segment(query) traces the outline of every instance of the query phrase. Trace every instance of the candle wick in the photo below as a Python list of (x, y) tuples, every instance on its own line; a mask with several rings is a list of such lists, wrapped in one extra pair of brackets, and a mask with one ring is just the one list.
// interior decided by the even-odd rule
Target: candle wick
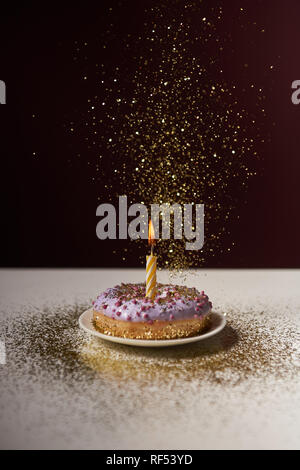
[(151, 256), (153, 256), (153, 243), (151, 246)]

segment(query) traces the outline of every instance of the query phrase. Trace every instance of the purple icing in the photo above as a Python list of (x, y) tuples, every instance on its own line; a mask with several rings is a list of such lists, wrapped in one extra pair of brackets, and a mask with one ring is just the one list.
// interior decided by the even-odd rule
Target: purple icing
[(204, 291), (200, 292), (194, 288), (189, 288), (185, 286), (158, 284), (156, 297), (153, 301), (145, 297), (145, 284), (123, 284), (108, 289), (99, 295), (93, 305), (94, 311), (99, 311), (109, 317), (114, 319), (116, 314), (119, 320), (135, 322), (161, 320), (166, 321), (202, 317), (206, 315), (210, 312), (212, 305)]

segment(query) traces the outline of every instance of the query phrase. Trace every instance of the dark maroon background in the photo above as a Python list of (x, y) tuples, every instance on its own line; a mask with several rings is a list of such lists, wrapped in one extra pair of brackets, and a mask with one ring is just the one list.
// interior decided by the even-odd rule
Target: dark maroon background
[[(81, 5), (28, 2), (21, 7), (1, 5), (0, 28), (0, 79), (5, 81), (7, 86), (7, 106), (0, 106), (1, 178), (1, 266), (73, 267), (136, 266), (135, 255), (124, 263), (119, 255), (113, 255), (110, 251), (122, 242), (100, 241), (95, 236), (96, 221), (95, 212), (98, 203), (99, 187), (88, 184), (90, 172), (83, 158), (76, 162), (70, 138), (62, 124), (70, 115), (70, 110), (85, 100), (82, 84), (74, 73), (73, 53), (75, 40), (90, 40), (107, 27), (107, 7), (113, 4), (120, 37), (131, 31), (141, 31), (144, 8), (154, 2), (129, 1), (115, 2), (100, 1), (98, 6), (91, 2), (85, 2)], [(291, 103), (291, 82), (300, 78), (299, 44), (300, 40), (300, 2), (296, 0), (263, 1), (259, 0), (235, 1), (215, 1), (223, 6), (224, 16), (221, 27), (232, 35), (232, 45), (221, 58), (225, 79), (247, 85), (252, 81), (265, 89), (267, 121), (262, 124), (272, 140), (258, 148), (263, 157), (259, 164), (260, 176), (252, 180), (248, 191), (246, 207), (242, 201), (239, 208), (240, 221), (233, 218), (230, 227), (236, 246), (232, 253), (207, 260), (206, 267), (300, 267), (299, 239), (300, 166), (299, 150), (300, 128), (300, 107)], [(239, 17), (239, 8), (244, 6), (249, 24), (255, 22), (267, 31), (258, 36), (256, 26), (241, 28)], [(85, 153), (85, 144), (78, 139), (78, 152)], [(116, 44), (112, 44), (114, 60), (119, 52)], [(208, 5), (213, 4), (211, 0), (203, 3), (203, 17)], [(269, 65), (274, 65), (274, 70), (270, 74)], [(32, 120), (33, 112), (39, 116)], [(39, 157), (32, 156), (34, 150)], [(250, 96), (247, 106), (251, 107)], [(243, 63), (249, 63), (246, 70)]]

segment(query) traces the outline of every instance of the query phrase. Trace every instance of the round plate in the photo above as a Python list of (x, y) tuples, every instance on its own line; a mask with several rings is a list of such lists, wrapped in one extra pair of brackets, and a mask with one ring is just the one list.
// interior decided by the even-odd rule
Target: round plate
[(133, 339), (111, 336), (103, 334), (96, 330), (92, 322), (93, 313), (93, 309), (89, 309), (82, 314), (79, 319), (79, 324), (82, 329), (87, 332), (102, 339), (117, 343), (134, 346), (149, 347), (163, 347), (186, 344), (206, 339), (220, 332), (226, 326), (226, 320), (225, 316), (219, 313), (213, 312), (210, 315), (211, 320), (209, 328), (206, 332), (197, 336), (179, 339), (159, 340), (151, 340)]

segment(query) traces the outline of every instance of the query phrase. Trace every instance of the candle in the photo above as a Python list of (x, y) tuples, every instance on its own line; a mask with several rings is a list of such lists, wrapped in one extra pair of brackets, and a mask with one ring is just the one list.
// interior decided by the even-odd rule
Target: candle
[(151, 255), (146, 257), (146, 297), (150, 298), (150, 299), (154, 300), (156, 293), (156, 277), (157, 261), (157, 257), (153, 255), (153, 251), (155, 242), (155, 234), (153, 224), (150, 218), (149, 227), (149, 233), (148, 240), (151, 247)]

